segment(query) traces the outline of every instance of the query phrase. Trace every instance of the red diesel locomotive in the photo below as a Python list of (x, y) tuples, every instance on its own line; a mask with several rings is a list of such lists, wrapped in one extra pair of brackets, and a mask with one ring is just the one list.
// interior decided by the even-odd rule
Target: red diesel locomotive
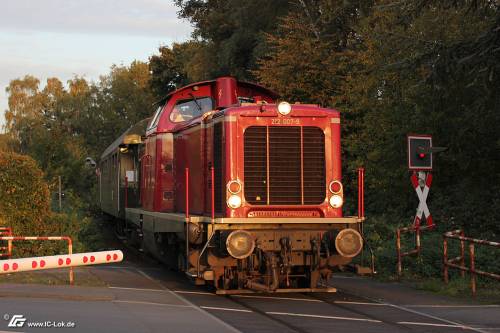
[(277, 95), (264, 87), (223, 76), (215, 80), (191, 84), (172, 92), (161, 101), (154, 115), (130, 128), (105, 150), (99, 162), (100, 203), (103, 211), (117, 218), (120, 232), (162, 261), (183, 271), (198, 283), (214, 285), (218, 293), (240, 292), (246, 290), (271, 292), (333, 290), (325, 287), (335, 266), (348, 264), (363, 248), (363, 238), (360, 232), (364, 218), (361, 193), (359, 215), (354, 217), (344, 217), (341, 210), (344, 201), (341, 169), (340, 112), (314, 105), (277, 103)]

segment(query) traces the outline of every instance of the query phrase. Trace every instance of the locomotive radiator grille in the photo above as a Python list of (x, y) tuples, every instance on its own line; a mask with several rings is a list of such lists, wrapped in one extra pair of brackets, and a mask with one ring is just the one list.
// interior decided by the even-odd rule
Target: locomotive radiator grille
[(253, 126), (246, 129), (244, 136), (244, 156), (245, 198), (247, 202), (256, 205), (291, 205), (320, 204), (324, 201), (326, 189), (325, 184), (325, 157), (324, 134), (320, 128), (291, 126), (284, 127), (272, 126)]

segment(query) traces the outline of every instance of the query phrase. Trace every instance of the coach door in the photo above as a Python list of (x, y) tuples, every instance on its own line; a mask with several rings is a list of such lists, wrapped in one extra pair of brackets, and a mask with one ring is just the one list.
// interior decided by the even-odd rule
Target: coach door
[(142, 184), (141, 189), (141, 199), (142, 207), (146, 210), (153, 211), (154, 207), (155, 178), (156, 144), (156, 134), (147, 138), (145, 142), (145, 149), (144, 153), (141, 158), (141, 180)]

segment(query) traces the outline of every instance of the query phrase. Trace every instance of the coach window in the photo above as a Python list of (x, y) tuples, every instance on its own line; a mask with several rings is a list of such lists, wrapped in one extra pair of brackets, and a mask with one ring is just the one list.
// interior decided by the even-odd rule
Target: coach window
[(175, 123), (183, 122), (188, 121), (201, 115), (206, 112), (211, 111), (213, 108), (212, 98), (208, 97), (203, 97), (199, 98), (186, 100), (178, 100), (170, 114), (170, 120)]

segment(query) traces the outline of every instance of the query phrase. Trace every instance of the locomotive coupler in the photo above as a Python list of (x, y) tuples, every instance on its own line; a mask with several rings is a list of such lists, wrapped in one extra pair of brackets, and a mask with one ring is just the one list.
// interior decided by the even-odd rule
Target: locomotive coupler
[(262, 283), (257, 282), (250, 279), (247, 280), (246, 287), (258, 291), (269, 292), (273, 292), (278, 288), (279, 284), (279, 279), (278, 264), (276, 256), (273, 253), (267, 252), (264, 254), (266, 255), (267, 271), (271, 274), (272, 280), (271, 285), (266, 285)]

